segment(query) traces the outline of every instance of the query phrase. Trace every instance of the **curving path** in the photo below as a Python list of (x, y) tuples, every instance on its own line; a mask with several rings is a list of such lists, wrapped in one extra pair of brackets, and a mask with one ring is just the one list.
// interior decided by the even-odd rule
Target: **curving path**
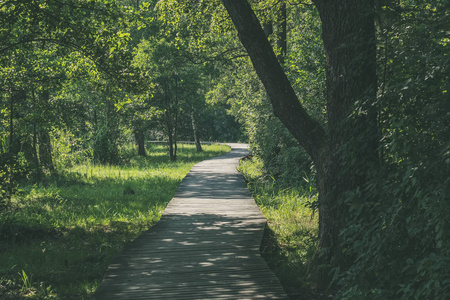
[(229, 144), (232, 148), (231, 152), (196, 164), (182, 182), (177, 192), (165, 210), (159, 222), (149, 230), (144, 233), (122, 252), (109, 267), (100, 286), (95, 294), (95, 299), (288, 299), (276, 276), (272, 272), (260, 255), (259, 249), (266, 221), (251, 196), (241, 175), (236, 170), (240, 158), (248, 154), (247, 144)]

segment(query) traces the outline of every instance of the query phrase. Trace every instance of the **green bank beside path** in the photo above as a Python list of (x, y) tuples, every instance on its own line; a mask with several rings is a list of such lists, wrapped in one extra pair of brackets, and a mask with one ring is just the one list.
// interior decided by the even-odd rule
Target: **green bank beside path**
[(139, 157), (130, 153), (125, 153), (121, 164), (114, 166), (96, 165), (89, 163), (62, 170), (47, 179), (44, 185), (23, 184), (9, 207), (0, 214), (0, 299), (88, 299), (100, 283), (104, 272), (113, 257), (117, 255), (125, 245), (158, 221), (165, 207), (175, 193), (181, 181), (195, 163), (228, 152), (230, 147), (222, 145), (204, 145), (202, 153), (196, 153), (195, 145), (180, 145), (178, 149), (178, 161), (170, 162), (164, 145), (150, 145), (148, 157)]
[(263, 163), (258, 157), (241, 160), (239, 171), (243, 173), (255, 201), (268, 221), (261, 247), (261, 254), (277, 276), (291, 299), (306, 300), (322, 299), (322, 297), (315, 289), (312, 277), (314, 273), (310, 270), (313, 259), (318, 250), (317, 246), (318, 238), (318, 212), (314, 207), (317, 194), (313, 184), (306, 178), (296, 186), (286, 185), (282, 179), (276, 179), (266, 174), (263, 169)]

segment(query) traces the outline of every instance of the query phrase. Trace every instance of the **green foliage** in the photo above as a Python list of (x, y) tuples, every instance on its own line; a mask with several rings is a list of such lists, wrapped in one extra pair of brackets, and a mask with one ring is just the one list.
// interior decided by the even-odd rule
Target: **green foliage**
[(346, 203), (349, 209), (348, 224), (342, 232), (344, 252), (354, 259), (354, 263), (336, 277), (341, 287), (338, 299), (447, 299), (450, 295), (450, 260), (449, 187), (450, 169), (448, 135), (449, 137), (450, 109), (447, 92), (449, 79), (450, 61), (448, 57), (447, 32), (449, 7), (445, 2), (437, 1), (420, 4), (410, 1), (402, 1), (399, 6), (391, 5), (383, 8), (381, 12), (379, 62), (382, 78), (379, 101), (381, 127), (383, 138), (380, 148), (383, 164), (373, 170), (371, 179), (362, 187), (347, 196)]
[(94, 139), (93, 144), (93, 157), (95, 162), (99, 162), (103, 164), (114, 164), (118, 162), (118, 149), (117, 145), (115, 141), (115, 137), (111, 131), (108, 127), (104, 125), (98, 131)]
[(247, 61), (235, 62), (239, 66), (236, 71), (231, 72), (218, 80), (214, 90), (210, 91), (207, 96), (210, 103), (225, 103), (230, 107), (229, 111), (243, 126), (251, 144), (253, 154), (264, 161), (264, 170), (267, 176), (271, 176), (276, 178), (283, 177), (281, 181), (286, 187), (294, 185), (295, 186), (303, 181), (303, 177), (307, 177), (314, 181), (314, 173), (311, 169), (311, 162), (309, 158), (290, 134), (282, 125), (278, 119), (274, 118), (267, 97), (263, 91), (256, 77)]
[(52, 131), (52, 141), (53, 157), (55, 158), (56, 164), (57, 169), (61, 170), (72, 167), (76, 165), (88, 162), (93, 159), (93, 154), (91, 150), (84, 147), (82, 138), (76, 136), (68, 130), (58, 130), (56, 129)]
[[(316, 172), (311, 160), (273, 114), (270, 104), (224, 8), (218, 0), (198, 1), (155, 1), (151, 2), (87, 0), (49, 1), (19, 0), (3, 2), (0, 8), (0, 156), (1, 239), (14, 246), (19, 258), (11, 258), (1, 270), (6, 277), (0, 281), (0, 292), (18, 290), (24, 285), (30, 297), (53, 297), (52, 289), (46, 285), (68, 269), (79, 275), (91, 266), (96, 279), (116, 249), (113, 244), (123, 245), (126, 233), (136, 234), (158, 217), (165, 187), (172, 181), (169, 177), (147, 180), (154, 175), (150, 165), (175, 166), (167, 161), (166, 149), (148, 144), (150, 158), (135, 158), (135, 148), (125, 146), (137, 131), (156, 137), (191, 138), (194, 116), (201, 138), (214, 140), (250, 140), (254, 160), (242, 164), (258, 203), (271, 222), (266, 252), (284, 279), (309, 285), (308, 268), (316, 248), (317, 214), (308, 205), (316, 206)], [(350, 119), (366, 114), (368, 108), (377, 112), (380, 142), (378, 152), (381, 160), (372, 166), (368, 180), (341, 198), (343, 227), (341, 249), (345, 258), (333, 272), (338, 299), (445, 299), (450, 297), (450, 236), (449, 213), (450, 160), (449, 43), (449, 3), (441, 0), (426, 1), (402, 0), (397, 2), (377, 1), (378, 95), (374, 103), (356, 104)], [(322, 45), (320, 16), (311, 1), (296, 3), (285, 1), (250, 1), (263, 25), (274, 30), (268, 37), (302, 105), (309, 114), (326, 128), (325, 58)], [(90, 294), (97, 284), (80, 276), (69, 290), (78, 295)], [(287, 49), (280, 49), (281, 9), (285, 3), (287, 10)], [(53, 157), (59, 174), (41, 174), (48, 166), (47, 157)], [(339, 166), (347, 174), (359, 174), (353, 168), (358, 157)], [(38, 138), (47, 133), (52, 137), (52, 156), (45, 152), (46, 144)], [(154, 189), (156, 202), (148, 203), (141, 192), (147, 188)], [(43, 260), (49, 264), (54, 256), (52, 267), (29, 268), (35, 260)], [(200, 158), (193, 154), (185, 156), (181, 145), (181, 159), (190, 162)], [(359, 147), (361, 140), (356, 136), (345, 147)], [(20, 187), (27, 182), (36, 182), (35, 186)], [(12, 293), (10, 298), (25, 296), (25, 289), (21, 295)], [(35, 242), (39, 238), (45, 239), (45, 245)], [(239, 121), (245, 134), (238, 127), (234, 118)], [(60, 254), (67, 253), (73, 261)]]
[(27, 178), (30, 174), (30, 169), (22, 151), (17, 154), (13, 156), (6, 154), (0, 155), (1, 160), (0, 171), (0, 212), (8, 206), (11, 198), (17, 190), (19, 183), (22, 179)]
[[(130, 59), (130, 52), (126, 50), (129, 34), (125, 32), (132, 20), (131, 12), (118, 5), (113, 1), (45, 1), (23, 0), (3, 2), (0, 9), (0, 80), (2, 84), (0, 91), (1, 128), (2, 134), (1, 139), (13, 141), (7, 150), (2, 152), (8, 157), (1, 161), (1, 166), (8, 160), (9, 195), (14, 190), (10, 188), (20, 180), (40, 180), (41, 172), (47, 170), (54, 171), (48, 132), (54, 129), (60, 129), (62, 124), (76, 127), (77, 120), (85, 126), (85, 121), (78, 118), (82, 110), (73, 108), (61, 95), (62, 86), (75, 78), (78, 85), (83, 77), (87, 77), (95, 82), (99, 80), (98, 69), (112, 76), (117, 84), (121, 76), (124, 66)], [(61, 164), (69, 164), (66, 154), (66, 160)], [(75, 111), (74, 115), (69, 114)]]
[(32, 286), (31, 277), (30, 279), (23, 269), (21, 274), (19, 273), (20, 276), (23, 283), (22, 290), (22, 292), (26, 292), (25, 293), (31, 290)]

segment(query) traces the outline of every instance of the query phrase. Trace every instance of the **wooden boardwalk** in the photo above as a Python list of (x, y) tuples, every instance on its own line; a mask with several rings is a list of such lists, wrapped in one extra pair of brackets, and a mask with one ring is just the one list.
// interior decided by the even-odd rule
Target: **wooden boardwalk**
[(266, 220), (252, 198), (241, 175), (236, 170), (239, 159), (247, 154), (246, 144), (230, 144), (232, 151), (226, 154), (197, 164), (183, 180), (176, 194), (165, 210), (160, 221), (128, 246), (109, 267), (100, 286), (95, 294), (95, 299), (289, 299), (278, 280), (261, 257), (259, 250)]

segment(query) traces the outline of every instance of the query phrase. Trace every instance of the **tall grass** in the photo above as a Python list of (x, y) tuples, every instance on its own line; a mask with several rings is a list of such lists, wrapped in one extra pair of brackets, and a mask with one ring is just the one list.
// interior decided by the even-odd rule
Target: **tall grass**
[(314, 188), (306, 181), (290, 188), (285, 188), (283, 183), (265, 175), (262, 170), (264, 164), (255, 156), (252, 160), (242, 160), (239, 169), (244, 174), (257, 205), (268, 220), (268, 224), (261, 247), (261, 253), (280, 280), (288, 294), (295, 299), (315, 299), (316, 297), (309, 284), (308, 268), (317, 248), (318, 224), (318, 213), (313, 209), (313, 204), (317, 195)]
[(171, 162), (167, 156), (165, 147), (160, 145), (151, 145), (147, 157), (137, 157), (132, 149), (123, 149), (122, 156), (123, 164), (115, 166), (93, 164), (89, 162), (58, 171), (58, 175), (46, 179), (45, 184), (23, 185), (12, 199), (10, 209), (0, 215), (0, 299), (89, 299), (101, 281), (102, 275), (113, 257), (117, 255), (125, 245), (158, 221), (164, 208), (174, 195), (180, 182), (196, 162), (221, 154), (229, 150), (227, 146), (205, 145), (203, 153), (196, 153), (195, 146), (183, 145), (179, 147), (178, 162)]

